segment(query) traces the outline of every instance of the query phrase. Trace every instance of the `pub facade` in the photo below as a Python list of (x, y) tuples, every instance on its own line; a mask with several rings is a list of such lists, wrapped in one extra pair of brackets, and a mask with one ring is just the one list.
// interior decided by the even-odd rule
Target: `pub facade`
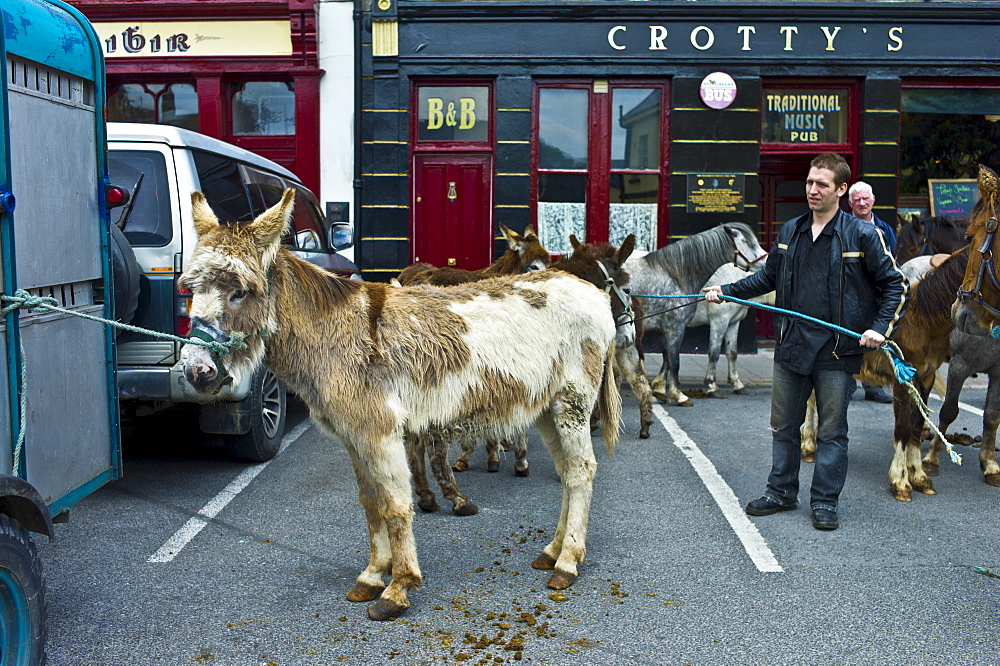
[(504, 250), (497, 222), (519, 231), (531, 224), (552, 254), (567, 252), (570, 232), (582, 240), (618, 242), (635, 232), (640, 250), (651, 250), (729, 220), (749, 223), (768, 248), (782, 222), (805, 211), (804, 181), (811, 157), (832, 150), (846, 157), (856, 178), (873, 185), (878, 216), (895, 221), (897, 213), (961, 215), (978, 162), (1000, 167), (1000, 2), (739, 2), (708, 0), (702, 2), (492, 1), (374, 0), (363, 8), (362, 71), (359, 117), (361, 177), (357, 189), (359, 243), (354, 254), (367, 280), (387, 280), (414, 260), (473, 269), (485, 266)]

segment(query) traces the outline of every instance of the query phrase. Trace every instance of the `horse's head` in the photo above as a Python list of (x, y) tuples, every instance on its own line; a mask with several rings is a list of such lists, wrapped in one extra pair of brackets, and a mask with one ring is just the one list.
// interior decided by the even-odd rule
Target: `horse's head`
[(191, 310), (191, 337), (223, 344), (243, 341), (223, 353), (190, 342), (182, 348), (181, 357), (185, 377), (198, 392), (213, 393), (230, 381), (237, 383), (247, 373), (252, 373), (264, 358), (264, 339), (276, 329), (277, 320), (271, 300), (270, 275), (280, 248), (280, 241), (290, 218), (294, 202), (294, 190), (287, 189), (279, 203), (264, 212), (251, 223), (221, 225), (202, 194), (192, 192), (192, 206), (197, 243), (179, 284), (192, 293)]
[(732, 244), (733, 250), (733, 265), (748, 272), (757, 271), (763, 266), (763, 262), (767, 256), (767, 252), (760, 246), (756, 236), (747, 225), (740, 223), (725, 223), (723, 227)]
[(629, 234), (619, 247), (606, 243), (583, 244), (571, 233), (570, 240), (573, 250), (571, 256), (558, 262), (553, 267), (573, 274), (592, 283), (609, 294), (611, 301), (611, 309), (616, 325), (616, 344), (620, 347), (624, 347), (635, 342), (635, 327), (630, 294), (630, 276), (623, 266), (635, 248), (635, 234)]
[(954, 218), (942, 216), (934, 217), (921, 217), (914, 214), (900, 218), (907, 220), (907, 224), (901, 227), (897, 237), (896, 252), (897, 263), (902, 264), (917, 256), (940, 254), (950, 254), (963, 247), (966, 243), (965, 234), (968, 221), (964, 218)]
[(514, 252), (518, 255), (522, 272), (547, 269), (551, 264), (551, 257), (549, 253), (542, 245), (531, 224), (527, 225), (524, 234), (519, 234), (509, 229), (503, 223), (498, 223), (500, 229), (508, 243), (509, 250)]
[(1000, 315), (1000, 247), (995, 240), (1000, 214), (1000, 182), (995, 172), (980, 164), (978, 180), (980, 197), (971, 214), (967, 234), (970, 243), (969, 258), (962, 284), (958, 292), (958, 300), (952, 305), (952, 319), (959, 330), (972, 335), (984, 335), (993, 334), (996, 338), (1000, 332), (997, 326)]

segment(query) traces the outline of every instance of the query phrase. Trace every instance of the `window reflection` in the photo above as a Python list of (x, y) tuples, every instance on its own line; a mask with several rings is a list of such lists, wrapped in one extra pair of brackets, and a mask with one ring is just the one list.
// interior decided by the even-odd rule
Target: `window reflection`
[(232, 96), (232, 115), (233, 133), (237, 135), (291, 135), (295, 133), (295, 96), (292, 84), (284, 82), (247, 82)]
[(539, 106), (538, 110), (539, 126), (539, 147), (538, 168), (543, 169), (586, 169), (588, 156), (588, 91), (584, 89), (564, 89), (544, 88), (539, 91)]
[(612, 126), (612, 169), (656, 169), (659, 162), (660, 128), (661, 119), (660, 108), (660, 89), (640, 89), (616, 88), (613, 92), (613, 112), (615, 116)]
[(156, 84), (141, 83), (124, 83), (113, 88), (107, 103), (108, 120), (122, 122), (157, 123), (198, 131), (199, 125), (197, 92), (194, 85), (186, 83)]

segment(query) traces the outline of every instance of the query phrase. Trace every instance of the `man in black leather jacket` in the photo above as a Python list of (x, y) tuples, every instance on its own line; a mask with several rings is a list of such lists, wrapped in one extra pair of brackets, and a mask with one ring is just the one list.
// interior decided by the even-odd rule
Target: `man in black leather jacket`
[(704, 288), (708, 302), (721, 302), (720, 293), (744, 299), (776, 291), (776, 305), (862, 334), (859, 339), (795, 317), (778, 318), (771, 405), (772, 466), (764, 495), (746, 505), (747, 514), (761, 516), (798, 508), (801, 427), (809, 394), (816, 391), (818, 421), (816, 461), (810, 491), (813, 526), (818, 529), (839, 528), (838, 503), (846, 478), (848, 456), (847, 409), (856, 384), (852, 375), (860, 370), (863, 353), (880, 346), (891, 335), (905, 310), (908, 285), (879, 230), (841, 210), (838, 203), (848, 187), (852, 172), (844, 159), (835, 153), (825, 153), (813, 159), (805, 186), (810, 212), (784, 223), (764, 269), (735, 283)]

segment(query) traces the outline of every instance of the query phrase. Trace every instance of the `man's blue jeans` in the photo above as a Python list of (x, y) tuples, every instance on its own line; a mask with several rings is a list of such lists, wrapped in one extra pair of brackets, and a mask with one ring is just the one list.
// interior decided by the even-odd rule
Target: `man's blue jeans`
[(845, 482), (848, 464), (848, 435), (847, 412), (851, 396), (855, 388), (855, 380), (852, 375), (841, 369), (831, 370), (815, 369), (808, 376), (794, 373), (775, 363), (773, 369), (771, 419), (772, 437), (772, 468), (767, 481), (766, 495), (783, 504), (792, 504), (797, 500), (801, 457), (800, 428), (804, 421), (807, 399), (815, 388), (818, 420), (816, 457), (810, 495), (810, 509), (837, 509), (839, 496)]

